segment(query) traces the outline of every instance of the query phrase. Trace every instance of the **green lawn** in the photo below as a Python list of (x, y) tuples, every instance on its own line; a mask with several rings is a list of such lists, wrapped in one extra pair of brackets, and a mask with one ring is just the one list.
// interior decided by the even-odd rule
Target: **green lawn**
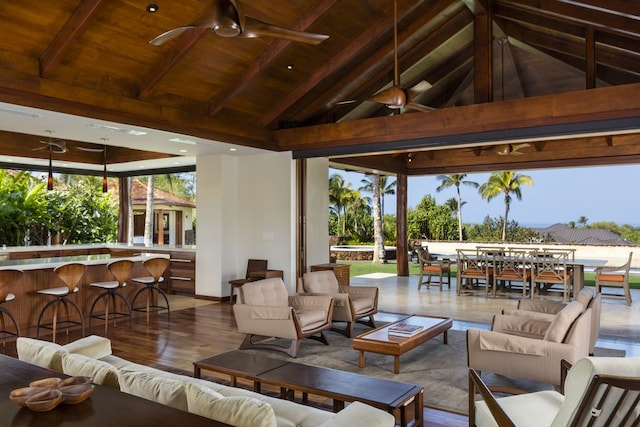
[[(342, 264), (350, 264), (350, 277), (379, 272), (397, 274), (396, 263), (391, 261), (387, 264), (375, 265), (368, 261), (338, 261)], [(630, 288), (635, 289), (640, 289), (640, 275), (630, 275)], [(594, 286), (595, 276), (593, 272), (585, 272), (585, 286)], [(409, 263), (409, 271), (410, 275), (419, 275), (419, 264), (415, 263)], [(456, 273), (456, 268), (454, 264), (452, 267), (452, 277), (455, 277)]]

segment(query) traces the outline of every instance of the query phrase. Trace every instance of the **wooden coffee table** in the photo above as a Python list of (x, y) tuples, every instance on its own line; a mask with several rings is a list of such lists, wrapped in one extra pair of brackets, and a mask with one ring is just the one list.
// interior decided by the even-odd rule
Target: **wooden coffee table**
[[(399, 361), (399, 357), (403, 354), (432, 338), (442, 333), (444, 344), (447, 344), (447, 332), (452, 326), (452, 319), (444, 317), (412, 315), (359, 335), (353, 339), (353, 348), (359, 351), (359, 365), (362, 369), (365, 365), (365, 351), (394, 356), (394, 374), (400, 373)], [(407, 337), (388, 336), (388, 328), (400, 322), (405, 322), (423, 326), (423, 329), (415, 335)]]
[(262, 355), (257, 355), (234, 350), (194, 362), (194, 377), (201, 378), (202, 370), (225, 374), (231, 376), (231, 384), (236, 385), (236, 377), (252, 381), (254, 390), (260, 393), (262, 383), (280, 387), (281, 397), (292, 400), (296, 391), (303, 393), (302, 402), (307, 403), (308, 394), (329, 398), (333, 400), (333, 410), (337, 412), (344, 408), (345, 402), (360, 401), (399, 416), (401, 427), (420, 427), (424, 425), (423, 412), (423, 386), (379, 378), (348, 372), (297, 363)]

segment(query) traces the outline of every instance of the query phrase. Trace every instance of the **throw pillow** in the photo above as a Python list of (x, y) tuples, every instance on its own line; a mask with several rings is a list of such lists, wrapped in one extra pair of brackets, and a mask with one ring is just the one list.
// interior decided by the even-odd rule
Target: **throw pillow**
[(191, 383), (186, 385), (187, 391), (188, 410), (192, 413), (239, 427), (277, 427), (276, 418), (272, 407), (267, 403), (252, 397), (242, 396), (233, 396), (225, 397), (213, 390), (198, 384)]

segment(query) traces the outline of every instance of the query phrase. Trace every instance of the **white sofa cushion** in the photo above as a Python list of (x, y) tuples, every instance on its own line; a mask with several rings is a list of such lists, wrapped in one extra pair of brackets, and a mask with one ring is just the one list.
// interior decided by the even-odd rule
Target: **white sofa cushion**
[(78, 354), (82, 354), (88, 357), (99, 359), (105, 356), (112, 354), (111, 341), (107, 338), (95, 335), (91, 335), (79, 339), (63, 346), (64, 349), (71, 353)]
[(277, 427), (274, 411), (271, 406), (265, 402), (251, 397), (239, 396), (224, 397), (219, 393), (209, 388), (193, 383), (186, 384), (188, 406), (188, 410), (193, 413), (238, 427)]
[(329, 420), (318, 427), (349, 427), (356, 426), (381, 427), (395, 425), (395, 417), (388, 413), (379, 409), (371, 407), (361, 402), (354, 401), (341, 411)]
[(178, 409), (187, 411), (188, 407), (184, 380), (180, 381), (160, 375), (154, 372), (147, 372), (128, 371), (124, 372), (119, 372), (119, 380), (121, 391)]
[(18, 337), (16, 343), (18, 358), (23, 361), (39, 366), (59, 372), (62, 372), (62, 355), (68, 352), (62, 346), (55, 343), (24, 337)]
[(62, 356), (62, 369), (65, 374), (72, 376), (85, 376), (93, 378), (93, 383), (119, 389), (118, 370), (112, 365), (104, 361), (96, 359), (80, 354), (75, 354), (67, 353)]

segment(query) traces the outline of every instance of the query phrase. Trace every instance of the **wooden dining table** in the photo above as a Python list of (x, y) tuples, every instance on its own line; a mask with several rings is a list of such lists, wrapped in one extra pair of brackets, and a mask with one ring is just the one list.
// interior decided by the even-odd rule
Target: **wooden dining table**
[(21, 407), (10, 401), (9, 396), (12, 390), (28, 386), (30, 382), (44, 378), (55, 377), (66, 378), (63, 374), (36, 366), (11, 357), (0, 355), (0, 426), (23, 427), (41, 426), (54, 427), (81, 426), (104, 427), (116, 427), (160, 426), (167, 427), (230, 426), (227, 424), (209, 419), (148, 400), (144, 399), (107, 387), (96, 385), (94, 391), (88, 399), (75, 405), (59, 405), (51, 411), (43, 412), (35, 412), (25, 407)]
[[(602, 259), (586, 259), (570, 258), (565, 265), (573, 270), (573, 297), (584, 287), (584, 276), (585, 268), (596, 268), (606, 264), (608, 260)], [(456, 260), (456, 264), (459, 259), (459, 254), (439, 254), (437, 258)], [(473, 249), (463, 250), (466, 252), (473, 252)], [(503, 248), (504, 252), (508, 253), (509, 252), (507, 248)], [(500, 248), (491, 248), (495, 250)], [(531, 257), (527, 257), (528, 260)]]

